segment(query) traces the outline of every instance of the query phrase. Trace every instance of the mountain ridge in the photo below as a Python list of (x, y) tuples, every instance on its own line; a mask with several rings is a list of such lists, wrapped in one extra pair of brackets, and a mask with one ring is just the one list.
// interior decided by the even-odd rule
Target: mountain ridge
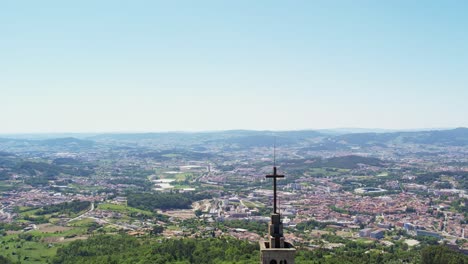
[(4, 138), (0, 137), (0, 144), (16, 144), (26, 146), (30, 145), (37, 146), (58, 146), (74, 148), (77, 147), (89, 148), (97, 144), (108, 141), (139, 141), (184, 142), (188, 144), (199, 145), (217, 143), (228, 144), (246, 148), (257, 147), (264, 147), (273, 146), (276, 139), (278, 145), (308, 144), (313, 149), (320, 150), (335, 149), (350, 146), (383, 146), (397, 144), (427, 144), (453, 146), (468, 146), (468, 128), (464, 127), (453, 128), (455, 129), (441, 130), (404, 131), (392, 132), (377, 132), (334, 134), (330, 134), (324, 133), (319, 130), (297, 130), (283, 131), (261, 130), (234, 130), (203, 132), (158, 132), (136, 133), (108, 133), (93, 135), (86, 137), (70, 137), (39, 139), (15, 138), (14, 137)]

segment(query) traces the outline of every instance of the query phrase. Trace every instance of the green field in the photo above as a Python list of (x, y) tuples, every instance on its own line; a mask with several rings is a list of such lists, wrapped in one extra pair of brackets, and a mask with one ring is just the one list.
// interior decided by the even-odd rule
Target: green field
[(246, 207), (251, 208), (263, 208), (266, 206), (263, 204), (254, 202), (243, 200), (242, 201), (243, 203)]
[(0, 181), (0, 193), (2, 192), (6, 192), (11, 191), (17, 188), (15, 185), (11, 185)]
[(36, 238), (39, 239), (43, 239), (49, 237), (71, 237), (86, 234), (87, 232), (87, 228), (83, 227), (75, 227), (73, 228), (68, 230), (52, 232), (43, 232), (39, 230), (35, 230), (27, 232), (27, 233), (32, 235)]
[(118, 212), (123, 213), (138, 213), (149, 216), (153, 215), (153, 213), (149, 211), (139, 209), (124, 205), (113, 204), (109, 203), (102, 203), (104, 204), (99, 204), (97, 208), (101, 210), (106, 210)]
[(329, 168), (309, 168), (307, 172), (308, 175), (312, 176), (329, 177), (333, 177), (342, 175), (347, 173), (351, 170), (347, 169)]
[(182, 181), (189, 180), (193, 177), (193, 173), (189, 172), (177, 173), (171, 174), (162, 172), (163, 175), (165, 175), (161, 178), (168, 179), (174, 179), (177, 181)]
[(0, 239), (0, 243), (1, 247), (0, 254), (9, 258), (16, 261), (20, 261), (22, 263), (45, 263), (48, 259), (52, 257), (56, 254), (57, 248), (62, 245), (57, 245), (46, 243), (34, 241), (27, 241), (18, 238), (18, 235), (9, 235)]
[(68, 225), (68, 226), (79, 227), (88, 227), (95, 223), (95, 220), (90, 218), (86, 218), (82, 219), (69, 222)]
[[(61, 230), (67, 228), (50, 225), (47, 230), (34, 230), (26, 232), (20, 232), (16, 234), (11, 234), (6, 236), (0, 237), (0, 254), (9, 258), (15, 261), (26, 264), (33, 263), (44, 263), (56, 254), (57, 249), (68, 243), (67, 238), (73, 238), (77, 236), (84, 235), (87, 233), (87, 228), (81, 227), (77, 227), (66, 230)], [(53, 230), (57, 227), (57, 231)]]

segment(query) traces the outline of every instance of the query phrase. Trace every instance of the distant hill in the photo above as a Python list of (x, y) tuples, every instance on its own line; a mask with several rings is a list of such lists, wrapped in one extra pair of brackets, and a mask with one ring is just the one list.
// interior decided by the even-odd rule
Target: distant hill
[(89, 137), (86, 139), (98, 141), (104, 140), (107, 141), (127, 141), (150, 140), (159, 140), (176, 139), (181, 138), (192, 137), (194, 133), (171, 132), (156, 132), (154, 133), (111, 133), (101, 134)]
[(302, 148), (301, 149), (302, 152), (313, 151), (330, 151), (345, 150), (349, 149), (349, 146), (345, 144), (328, 139), (326, 139), (319, 142), (315, 143), (314, 143), (309, 146)]
[(317, 130), (318, 132), (326, 134), (335, 135), (340, 135), (358, 133), (387, 133), (398, 132), (402, 130), (390, 129), (385, 129), (373, 128), (375, 129), (369, 128), (337, 128), (335, 129), (321, 129)]
[(170, 148), (180, 146), (190, 146), (197, 149), (202, 149), (212, 145), (222, 144), (225, 149), (237, 148), (272, 147), (276, 141), (277, 146), (296, 146), (303, 147), (303, 151), (324, 151), (345, 150), (355, 146), (378, 146), (385, 147), (391, 144), (428, 144), (450, 146), (468, 146), (468, 128), (458, 128), (447, 130), (438, 130), (394, 132), (379, 132), (353, 133), (360, 129), (354, 129), (352, 133), (341, 134), (346, 130), (338, 130), (332, 133), (309, 130), (289, 131), (272, 131), (238, 130), (199, 132), (166, 132), (144, 133), (113, 133), (85, 136), (73, 137), (39, 139), (9, 138), (0, 138), (0, 147), (9, 152), (13, 148), (43, 147), (49, 148), (53, 151), (78, 151), (105, 145), (110, 142), (120, 142), (125, 143), (117, 147), (130, 143), (142, 142), (140, 145), (152, 144)]
[(382, 133), (358, 133), (341, 135), (333, 137), (335, 141), (353, 145), (391, 144), (405, 143), (422, 144), (446, 145), (451, 146), (468, 146), (468, 128), (457, 128), (450, 130), (418, 131), (414, 132), (404, 132)]
[(266, 131), (244, 130), (215, 131), (211, 132), (169, 132), (147, 133), (111, 134), (105, 134), (93, 136), (86, 139), (97, 141), (149, 141), (157, 143), (172, 144), (197, 145), (202, 146), (208, 144), (231, 144), (241, 148), (262, 147), (273, 146), (275, 139), (278, 146), (300, 144), (308, 144), (311, 151), (316, 150), (331, 150), (346, 149), (354, 145), (361, 146), (378, 145), (383, 147), (389, 144), (403, 144), (407, 143), (420, 144), (428, 144), (454, 146), (468, 146), (468, 128), (457, 128), (448, 130), (434, 130), (395, 132), (379, 132), (384, 130), (372, 130), (378, 132), (354, 133), (360, 129), (355, 129), (350, 133), (343, 134), (347, 130), (328, 131), (320, 130), (324, 132), (310, 130), (294, 131)]
[(324, 137), (324, 134), (314, 131), (305, 130), (303, 131), (266, 131), (244, 130), (230, 130), (226, 131), (196, 132), (167, 132), (145, 133), (110, 134), (103, 134), (90, 137), (87, 139), (98, 141), (125, 141), (129, 142), (142, 141), (149, 141), (161, 144), (173, 144), (196, 145), (200, 146), (204, 144), (234, 144), (241, 148), (262, 147), (273, 146), (276, 138), (277, 145), (289, 145), (299, 143), (313, 138)]
[(379, 143), (381, 144), (385, 143), (389, 143), (390, 141), (394, 141), (400, 136), (400, 132), (395, 132), (397, 133), (359, 133), (347, 134), (333, 137), (334, 140), (343, 144), (360, 145), (367, 145)]
[(297, 140), (295, 139), (283, 137), (276, 137), (272, 135), (254, 135), (250, 136), (245, 136), (229, 138), (224, 140), (219, 140), (219, 142), (230, 144), (234, 144), (242, 148), (259, 147), (273, 147), (276, 139), (276, 146), (287, 145), (297, 143)]
[(54, 180), (58, 179), (60, 175), (81, 176), (86, 177), (94, 173), (94, 168), (88, 164), (74, 160), (74, 161), (63, 159), (57, 159), (51, 163), (27, 160), (17, 156), (12, 156), (8, 157), (0, 157), (0, 171), (3, 176), (0, 180), (7, 180), (9, 176), (15, 174), (20, 175), (25, 178), (25, 183), (35, 186), (42, 185), (47, 185), (49, 180)]
[(423, 144), (451, 145), (456, 146), (464, 146), (468, 145), (468, 128), (458, 128), (450, 130), (444, 130), (421, 132), (414, 132), (412, 137), (408, 137), (407, 142), (411, 142)]
[(71, 137), (70, 137), (65, 138), (47, 139), (45, 140), (35, 141), (36, 144), (53, 147), (61, 146), (62, 147), (66, 146), (71, 147), (86, 147), (86, 148), (94, 146), (95, 142), (90, 140), (79, 139)]
[(305, 130), (303, 131), (255, 131), (255, 133), (238, 133), (233, 136), (226, 138), (217, 140), (216, 143), (221, 143), (234, 144), (241, 148), (262, 147), (272, 147), (276, 144), (278, 146), (290, 145), (299, 144), (306, 142), (310, 140), (320, 138), (325, 136), (317, 131), (311, 131)]
[(84, 148), (89, 148), (93, 147), (96, 143), (94, 141), (69, 137), (65, 138), (59, 138), (39, 140), (22, 139), (12, 138), (0, 138), (0, 145), (8, 147), (18, 147), (22, 148), (35, 147), (42, 147), (49, 148), (52, 150), (62, 150), (73, 151)]

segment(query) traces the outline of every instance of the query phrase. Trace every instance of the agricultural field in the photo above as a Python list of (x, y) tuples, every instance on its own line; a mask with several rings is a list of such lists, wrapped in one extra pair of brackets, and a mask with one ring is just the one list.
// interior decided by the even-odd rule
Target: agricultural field
[(0, 255), (6, 256), (13, 260), (19, 261), (26, 264), (31, 263), (44, 263), (56, 254), (57, 249), (77, 239), (85, 239), (89, 237), (89, 232), (88, 228), (80, 226), (68, 227), (50, 224), (41, 224), (36, 226), (36, 229), (28, 231), (22, 231), (8, 232), (7, 235), (0, 238)]
[(118, 204), (106, 203), (102, 203), (97, 206), (97, 209), (104, 210), (112, 211), (116, 212), (123, 213), (127, 214), (136, 213), (149, 216), (153, 215), (153, 213), (149, 211), (139, 209), (124, 205)]

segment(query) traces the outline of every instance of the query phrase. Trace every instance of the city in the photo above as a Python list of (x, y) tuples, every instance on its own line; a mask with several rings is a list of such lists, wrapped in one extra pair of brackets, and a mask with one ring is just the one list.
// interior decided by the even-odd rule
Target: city
[[(273, 201), (272, 182), (264, 177), (271, 173), (274, 163), (286, 178), (278, 180), (278, 207), (285, 229), (285, 238), (301, 250), (334, 249), (345, 246), (347, 240), (381, 245), (381, 252), (388, 252), (396, 247), (416, 251), (422, 243), (443, 243), (461, 252), (468, 250), (468, 241), (465, 234), (467, 226), (468, 142), (468, 128), (457, 129), (425, 132), (330, 134), (313, 131), (231, 131), (181, 134), (171, 133), (81, 135), (77, 138), (16, 139), (7, 137), (0, 141), (1, 151), (1, 203), (0, 218), (3, 235), (4, 254), (21, 257), (26, 263), (48, 259), (60, 248), (75, 240), (84, 240), (96, 234), (126, 233), (131, 236), (155, 236), (168, 239), (187, 238), (231, 237), (255, 243), (265, 236)], [(35, 247), (42, 252), (37, 257)], [(30, 243), (29, 251), (25, 244)]]
[(0, 2), (0, 264), (397, 264), (468, 264), (468, 34), (468, 1), (318, 1), (189, 1), (107, 0), (53, 1), (22, 0)]

